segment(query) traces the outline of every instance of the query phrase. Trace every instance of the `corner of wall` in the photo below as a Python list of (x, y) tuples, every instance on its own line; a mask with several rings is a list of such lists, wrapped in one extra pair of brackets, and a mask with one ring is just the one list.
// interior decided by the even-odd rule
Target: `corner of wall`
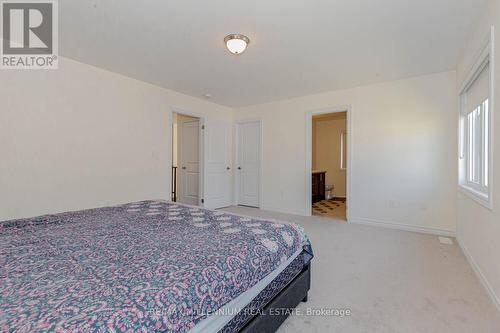
[(471, 266), (474, 272), (478, 278), (485, 289), (488, 295), (492, 301), (495, 305), (498, 311), (500, 312), (500, 297), (495, 293), (494, 289), (489, 282), (486, 277), (483, 273), (480, 267), (476, 262), (473, 256), (472, 256), (459, 233), (457, 233), (457, 242), (467, 260)]

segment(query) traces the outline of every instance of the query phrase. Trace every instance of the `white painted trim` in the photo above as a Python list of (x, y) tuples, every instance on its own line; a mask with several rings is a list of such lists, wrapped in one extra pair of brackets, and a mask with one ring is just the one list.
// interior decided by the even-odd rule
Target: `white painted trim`
[[(204, 145), (205, 139), (205, 131), (201, 129), (206, 123), (206, 116), (200, 113), (195, 112), (188, 110), (183, 109), (176, 107), (171, 107), (169, 113), (168, 120), (169, 118), (169, 125), (172, 130), (173, 126), (173, 113), (194, 117), (199, 119), (200, 123), (199, 138), (199, 161), (200, 165), (199, 182), (199, 189), (198, 206), (205, 206), (200, 202), (204, 197), (204, 188), (205, 172), (204, 153), (205, 149)], [(168, 145), (169, 143), (170, 150), (169, 159), (168, 157), (169, 168), (173, 167), (172, 166), (172, 144), (173, 146), (172, 137), (173, 133), (170, 134)], [(172, 186), (171, 177), (169, 176), (168, 186), (169, 190), (169, 201), (172, 191)]]
[(374, 219), (358, 217), (351, 217), (349, 222), (355, 224), (367, 225), (377, 227), (401, 230), (405, 231), (421, 233), (449, 237), (456, 237), (456, 232), (452, 231), (434, 228), (421, 226), (409, 225), (397, 222), (385, 221)]
[(494, 290), (491, 285), (488, 281), (478, 265), (461, 239), (460, 235), (457, 236), (457, 241), (464, 255), (471, 266), (476, 275), (485, 289), (488, 295), (492, 301), (495, 305), (498, 311), (500, 312), (500, 297), (495, 294)]
[(259, 166), (259, 182), (258, 187), (259, 197), (258, 208), (262, 209), (263, 205), (263, 188), (262, 184), (263, 172), (262, 174), (263, 168), (263, 123), (262, 118), (258, 117), (254, 118), (247, 118), (243, 120), (236, 121), (234, 124), (235, 152), (235, 163), (233, 191), (233, 205), (239, 205), (239, 183), (240, 183), (238, 174), (239, 154), (239, 129), (240, 125), (248, 123), (258, 123), (259, 125), (260, 134), (259, 139), (260, 139), (259, 146), (260, 157)]
[(346, 189), (346, 203), (347, 207), (346, 216), (348, 223), (350, 221), (352, 206), (351, 194), (352, 182), (351, 183), (352, 175), (352, 136), (352, 109), (350, 105), (346, 105), (342, 106), (332, 107), (307, 111), (305, 123), (306, 125), (306, 135), (305, 139), (306, 143), (305, 173), (306, 189), (306, 195), (305, 206), (303, 215), (308, 216), (312, 216), (312, 200), (311, 196), (312, 190), (312, 181), (311, 177), (312, 169), (312, 119), (314, 115), (343, 112), (347, 112), (347, 138), (348, 142), (347, 153), (347, 161), (346, 180), (347, 184)]
[(461, 193), (473, 200), (479, 204), (490, 210), (492, 210), (492, 202), (489, 201), (485, 194), (482, 193), (464, 184), (459, 184), (459, 189), (460, 193)]
[[(463, 193), (470, 198), (488, 209), (493, 211), (494, 162), (494, 133), (495, 93), (495, 75), (494, 50), (495, 46), (494, 41), (494, 26), (492, 26), (488, 35), (485, 39), (481, 48), (476, 56), (472, 66), (461, 87), (458, 98), (459, 98), (458, 145), (458, 183), (459, 191)], [(483, 70), (489, 64), (490, 76), (489, 111), (490, 122), (489, 127), (490, 138), (489, 147), (489, 176), (488, 174), (489, 184), (487, 197), (481, 193), (471, 188), (465, 181), (465, 159), (462, 158), (463, 148), (463, 134), (461, 124), (461, 120), (464, 115), (464, 111), (465, 95), (471, 86), (472, 86)]]

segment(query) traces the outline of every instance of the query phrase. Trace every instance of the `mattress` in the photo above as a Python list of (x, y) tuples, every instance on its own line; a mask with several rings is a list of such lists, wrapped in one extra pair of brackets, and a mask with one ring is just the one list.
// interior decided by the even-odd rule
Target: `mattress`
[(218, 315), (218, 311), (228, 306), (243, 308), (262, 300), (270, 281), (276, 281), (281, 276), (293, 275), (290, 269), (309, 260), (312, 254), (309, 241), (300, 226), (276, 221), (258, 219), (160, 201), (145, 201), (118, 206), (80, 211), (0, 223), (0, 331), (67, 331), (104, 332), (147, 331), (194, 332), (204, 326), (204, 332), (232, 331), (246, 319), (241, 313), (225, 316)]
[[(301, 273), (305, 270), (304, 261), (307, 261), (308, 254), (307, 252), (303, 252), (298, 256), (270, 282), (267, 282), (271, 280), (266, 277), (266, 279), (262, 281), (262, 286), (266, 286), (244, 307), (242, 307), (241, 311), (234, 315), (219, 332), (224, 333), (232, 333), (237, 332), (255, 317), (261, 315), (265, 315), (263, 311), (266, 306)], [(210, 320), (210, 317), (204, 320), (206, 321)], [(237, 298), (236, 302), (241, 302)], [(207, 332), (211, 332), (208, 329)]]
[(258, 312), (304, 269), (304, 259), (302, 251), (282, 264), (274, 271), (235, 299), (225, 305), (209, 316), (189, 331), (189, 333), (218, 332), (231, 333), (237, 332), (251, 319), (255, 316), (260, 314)]

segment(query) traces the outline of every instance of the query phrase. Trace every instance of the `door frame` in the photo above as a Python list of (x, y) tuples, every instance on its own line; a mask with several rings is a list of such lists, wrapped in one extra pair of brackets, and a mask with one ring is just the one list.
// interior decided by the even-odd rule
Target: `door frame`
[(260, 118), (256, 118), (241, 120), (235, 122), (234, 139), (235, 143), (234, 148), (235, 163), (234, 164), (236, 168), (234, 174), (234, 185), (233, 194), (234, 192), (233, 201), (233, 205), (239, 205), (239, 200), (240, 178), (237, 168), (239, 163), (239, 143), (240, 145), (239, 136), (239, 129), (242, 124), (253, 123), (258, 123), (260, 131), (259, 141), (259, 168), (258, 166), (259, 176), (258, 191), (259, 195), (258, 206), (257, 208), (261, 209), (263, 200), (262, 196), (263, 194), (262, 180), (263, 160), (263, 125), (262, 118), (258, 117)]
[(346, 127), (347, 131), (347, 138), (348, 142), (347, 147), (347, 158), (346, 181), (346, 220), (350, 223), (352, 204), (351, 198), (352, 188), (351, 180), (352, 176), (352, 165), (351, 161), (352, 157), (352, 110), (351, 105), (345, 105), (343, 106), (331, 107), (306, 111), (306, 152), (305, 175), (306, 192), (307, 194), (305, 200), (305, 216), (312, 216), (312, 200), (311, 196), (312, 192), (312, 137), (313, 131), (312, 127), (313, 121), (313, 116), (323, 114), (345, 112), (347, 113), (347, 123)]
[[(184, 109), (176, 107), (171, 107), (169, 111), (168, 118), (169, 125), (170, 131), (169, 139), (167, 141), (169, 146), (168, 163), (169, 167), (172, 168), (172, 164), (173, 142), (172, 138), (173, 134), (173, 113), (175, 113), (192, 117), (198, 118), (200, 126), (199, 131), (199, 177), (198, 206), (204, 206), (202, 201), (204, 198), (204, 177), (205, 173), (204, 152), (205, 132), (203, 128), (206, 122), (205, 115), (199, 113)], [(169, 175), (168, 184), (168, 193), (170, 194), (172, 191), (172, 183), (171, 178)], [(171, 201), (170, 196), (169, 195), (167, 201)], [(171, 171), (167, 174), (171, 175)]]

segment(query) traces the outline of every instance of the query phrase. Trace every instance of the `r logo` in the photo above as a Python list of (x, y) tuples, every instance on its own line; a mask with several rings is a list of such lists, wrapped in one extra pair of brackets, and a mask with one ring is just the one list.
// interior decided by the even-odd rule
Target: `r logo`
[(3, 22), (3, 55), (14, 54), (53, 54), (53, 3), (30, 3), (2, 2)]
[(0, 69), (58, 69), (58, 5), (57, 0), (0, 0), (0, 17), (1, 21), (0, 26), (1, 30), (0, 43)]

